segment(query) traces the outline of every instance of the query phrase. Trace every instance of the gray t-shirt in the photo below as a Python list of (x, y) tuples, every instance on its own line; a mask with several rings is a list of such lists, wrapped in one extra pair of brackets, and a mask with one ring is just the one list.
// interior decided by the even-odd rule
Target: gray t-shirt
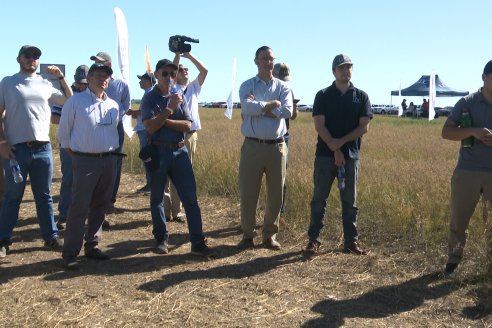
[(60, 91), (53, 87), (52, 83), (38, 75), (32, 76), (27, 76), (20, 73), (15, 74), (15, 75), (4, 77), (0, 83), (0, 107), (5, 108), (4, 128), (6, 140), (13, 145), (24, 142), (33, 141), (50, 141), (49, 135), (51, 111), (48, 101), (50, 100), (59, 103), (64, 96)]
[[(450, 115), (450, 119), (459, 125), (461, 120), (461, 116), (463, 108), (467, 108), (471, 117), (473, 127), (484, 127), (492, 130), (492, 105), (486, 102), (481, 93), (481, 88), (477, 92), (473, 93), (460, 99), (456, 104)], [(461, 147), (459, 153), (459, 157), (457, 165), (458, 169), (482, 171), (492, 172), (492, 147), (486, 145), (479, 140), (475, 139), (472, 147), (466, 148)]]

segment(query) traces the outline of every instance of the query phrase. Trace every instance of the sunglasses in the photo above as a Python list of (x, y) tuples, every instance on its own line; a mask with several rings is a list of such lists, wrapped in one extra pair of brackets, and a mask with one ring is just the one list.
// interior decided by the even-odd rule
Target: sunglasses
[(179, 68), (180, 73), (181, 72), (186, 71), (184, 72), (188, 72), (188, 68)]
[(36, 54), (25, 53), (23, 54), (24, 58), (28, 59), (32, 59), (31, 58), (35, 60), (37, 60), (41, 57), (40, 56)]
[(176, 76), (176, 72), (174, 71), (170, 72), (166, 71), (162, 71), (161, 73), (162, 77), (166, 78), (167, 77), (170, 75), (173, 78), (177, 77)]

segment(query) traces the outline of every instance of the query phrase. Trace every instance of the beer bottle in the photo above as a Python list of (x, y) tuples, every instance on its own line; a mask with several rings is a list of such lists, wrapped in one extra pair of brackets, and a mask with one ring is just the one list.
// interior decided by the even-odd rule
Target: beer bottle
[[(463, 108), (461, 116), (460, 128), (471, 128), (472, 126), (472, 122), (470, 114), (468, 109), (467, 108)], [(468, 148), (473, 146), (474, 142), (474, 138), (475, 137), (471, 136), (466, 138), (461, 141), (461, 147)]]

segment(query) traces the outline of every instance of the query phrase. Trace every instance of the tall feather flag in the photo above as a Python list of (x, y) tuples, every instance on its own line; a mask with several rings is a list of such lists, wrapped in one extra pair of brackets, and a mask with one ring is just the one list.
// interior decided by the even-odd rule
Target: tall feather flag
[(433, 119), (434, 119), (435, 113), (436, 90), (436, 84), (435, 82), (436, 78), (436, 74), (435, 70), (433, 70), (430, 76), (429, 93), (429, 118), (428, 116), (429, 121)]
[(145, 58), (146, 66), (146, 70), (149, 75), (149, 77), (152, 72), (150, 58), (148, 47), (147, 45), (145, 48)]
[(233, 59), (232, 74), (232, 81), (231, 90), (227, 99), (227, 107), (224, 113), (224, 114), (227, 118), (232, 119), (233, 103), (233, 94), (235, 93), (235, 89), (237, 70), (237, 62), (236, 58)]
[[(120, 8), (116, 7), (115, 6), (114, 11), (117, 33), (118, 58), (120, 71), (122, 76), (123, 81), (130, 85), (129, 58), (128, 41), (128, 30), (127, 25), (124, 14)], [(130, 115), (124, 115), (122, 119), (124, 131), (130, 139), (134, 133), (132, 125), (132, 120)]]

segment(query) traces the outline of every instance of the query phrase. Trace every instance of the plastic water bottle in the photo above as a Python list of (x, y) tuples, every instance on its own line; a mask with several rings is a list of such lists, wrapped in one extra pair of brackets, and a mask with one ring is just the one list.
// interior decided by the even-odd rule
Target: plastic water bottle
[[(461, 116), (460, 128), (471, 128), (472, 126), (472, 122), (470, 114), (467, 108), (463, 108)], [(474, 139), (473, 136), (471, 136), (466, 138), (461, 141), (461, 147), (467, 148), (472, 147), (474, 143)]]
[(15, 183), (19, 183), (23, 181), (23, 177), (21, 173), (20, 167), (18, 163), (15, 159), (10, 159), (10, 166), (11, 170), (14, 180)]
[(345, 187), (345, 168), (343, 165), (338, 167), (337, 180), (338, 178), (338, 186), (339, 190), (343, 190)]

